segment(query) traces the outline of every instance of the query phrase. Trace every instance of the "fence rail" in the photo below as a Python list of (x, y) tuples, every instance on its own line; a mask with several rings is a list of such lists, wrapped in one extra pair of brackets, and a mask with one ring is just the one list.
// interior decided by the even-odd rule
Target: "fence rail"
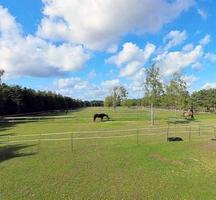
[[(194, 139), (195, 135), (201, 138), (207, 137), (211, 137), (216, 138), (216, 126), (212, 126), (211, 124), (207, 124), (203, 125), (204, 124), (181, 125), (172, 125), (168, 124), (167, 126), (147, 127), (136, 128), (132, 129), (116, 130), (111, 130), (89, 131), (75, 131), (61, 132), (33, 134), (19, 135), (5, 135), (7, 136), (1, 135), (0, 138), (0, 144), (21, 143), (35, 142), (42, 141), (46, 142), (51, 141), (56, 141), (79, 140), (91, 140), (104, 139), (127, 138), (131, 137), (152, 136), (159, 136), (163, 135), (167, 138), (173, 136), (180, 136), (189, 138), (189, 140)], [(100, 135), (90, 135), (93, 134), (101, 134)], [(111, 135), (107, 135), (108, 133), (112, 133)], [(58, 138), (52, 138), (58, 136)], [(88, 136), (83, 136), (83, 134), (86, 135)]]

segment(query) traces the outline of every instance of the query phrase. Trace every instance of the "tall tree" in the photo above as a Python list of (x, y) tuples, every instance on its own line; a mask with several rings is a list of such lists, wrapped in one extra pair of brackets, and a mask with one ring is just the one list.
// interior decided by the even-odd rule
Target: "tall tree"
[(154, 125), (154, 105), (158, 103), (159, 101), (160, 96), (163, 94), (163, 85), (161, 81), (160, 82), (160, 77), (159, 68), (156, 67), (154, 63), (153, 65), (146, 70), (146, 79), (144, 84), (145, 94), (147, 98), (148, 99), (151, 106), (151, 124)]
[(107, 96), (104, 101), (104, 106), (108, 107), (112, 107), (113, 105), (113, 96)]
[(2, 76), (3, 76), (5, 71), (1, 69), (0, 70), (0, 86), (2, 83)]
[(121, 101), (125, 98), (127, 97), (128, 93), (126, 89), (122, 86), (117, 86), (113, 88), (113, 96), (112, 94), (113, 98), (113, 106), (115, 110), (117, 106), (120, 105)]
[(166, 93), (167, 97), (168, 105), (170, 105), (175, 108), (175, 110), (184, 108), (185, 106), (186, 108), (187, 101), (189, 98), (189, 94), (187, 90), (187, 85), (185, 81), (181, 78), (181, 74), (179, 73), (175, 73), (172, 78), (169, 84), (166, 88)]

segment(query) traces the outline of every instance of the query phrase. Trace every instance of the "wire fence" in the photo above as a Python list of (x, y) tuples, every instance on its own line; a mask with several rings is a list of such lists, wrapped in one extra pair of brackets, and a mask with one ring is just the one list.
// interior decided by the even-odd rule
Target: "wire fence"
[(128, 142), (132, 142), (137, 145), (142, 144), (154, 142), (159, 143), (163, 142), (167, 142), (169, 138), (174, 137), (180, 137), (183, 141), (188, 142), (202, 140), (216, 140), (216, 126), (213, 124), (171, 124), (169, 123), (166, 125), (148, 127), (144, 127), (131, 129), (121, 130), (108, 130), (86, 131), (77, 131), (59, 132), (47, 133), (23, 134), (16, 134), (0, 135), (0, 146), (7, 146), (17, 144), (27, 144), (34, 143), (37, 147), (37, 151), (39, 152), (42, 144), (49, 142), (54, 143), (56, 148), (59, 146), (55, 143), (65, 142), (70, 143), (70, 148), (72, 152), (77, 148), (87, 147), (93, 143), (91, 142), (104, 141), (102, 142), (111, 141), (117, 141), (122, 144), (126, 140)]

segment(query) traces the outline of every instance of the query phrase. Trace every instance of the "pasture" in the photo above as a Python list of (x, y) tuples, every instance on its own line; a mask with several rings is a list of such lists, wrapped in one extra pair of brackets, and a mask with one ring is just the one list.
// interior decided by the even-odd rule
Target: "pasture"
[[(178, 200), (186, 199), (190, 200), (215, 199), (216, 193), (216, 141), (212, 141), (216, 133), (216, 114), (203, 114), (195, 115), (195, 121), (181, 119), (181, 112), (177, 113), (177, 119), (174, 111), (162, 110), (156, 110), (154, 127), (150, 125), (149, 109), (139, 109), (119, 108), (115, 111), (107, 108), (87, 108), (69, 112), (65, 117), (65, 113), (58, 114), (59, 117), (43, 116), (38, 118), (30, 117), (31, 121), (22, 118), (8, 119), (11, 123), (0, 123), (0, 200), (34, 200), (38, 199), (51, 200), (71, 199), (75, 200), (84, 199), (151, 199)], [(111, 117), (111, 121), (93, 122), (93, 113), (105, 112)], [(183, 138), (184, 142), (167, 142), (167, 136), (179, 136)]]

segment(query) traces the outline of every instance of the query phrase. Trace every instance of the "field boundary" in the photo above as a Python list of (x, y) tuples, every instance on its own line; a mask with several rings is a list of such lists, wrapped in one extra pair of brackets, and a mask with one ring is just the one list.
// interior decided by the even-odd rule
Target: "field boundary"
[[(196, 124), (190, 125), (192, 124), (176, 125), (177, 124), (169, 125), (169, 124), (166, 126), (147, 127), (141, 128), (128, 129), (112, 130), (90, 131), (76, 131), (60, 132), (48, 133), (20, 135), (6, 135), (1, 137), (0, 139), (7, 139), (4, 141), (0, 141), (1, 144), (10, 143), (19, 143), (45, 141), (56, 141), (77, 140), (88, 140), (103, 139), (122, 138), (140, 136), (147, 136), (166, 135), (167, 139), (170, 135), (176, 134), (178, 130), (178, 127), (182, 127), (186, 129), (181, 130), (181, 133), (188, 134), (189, 141), (191, 138), (191, 134), (196, 133), (200, 136), (201, 136), (201, 129), (205, 128), (204, 132), (205, 131), (213, 131), (212, 134), (215, 138), (216, 136), (216, 126), (206, 125)], [(117, 135), (97, 136), (75, 137), (74, 138), (74, 134), (87, 134), (108, 133), (119, 133), (134, 132), (132, 131), (136, 132), (132, 134), (121, 135)], [(50, 138), (41, 138), (44, 136), (56, 136), (59, 135), (67, 135), (70, 137)], [(35, 139), (22, 139), (20, 138), (25, 138), (23, 137), (38, 137)], [(143, 131), (147, 131), (151, 133), (141, 133)], [(151, 132), (155, 131), (158, 133), (153, 133)]]

